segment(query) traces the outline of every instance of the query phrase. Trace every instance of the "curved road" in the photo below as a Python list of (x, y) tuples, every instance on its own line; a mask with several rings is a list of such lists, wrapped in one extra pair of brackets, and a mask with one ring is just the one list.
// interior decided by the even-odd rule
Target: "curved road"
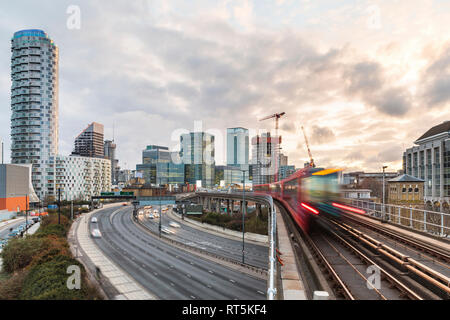
[(164, 300), (187, 300), (191, 299), (212, 300), (230, 300), (235, 299), (242, 300), (246, 299), (257, 300), (265, 299), (266, 282), (201, 258), (194, 256), (184, 251), (161, 242), (135, 225), (131, 218), (131, 207), (103, 209), (94, 215), (98, 220), (97, 224), (90, 223), (90, 228), (99, 228), (102, 233), (102, 237), (94, 240), (101, 250), (113, 261), (151, 293)]
[[(190, 246), (199, 248), (206, 251), (228, 258), (238, 261), (242, 261), (242, 241), (231, 239), (197, 229), (192, 227), (181, 221), (172, 219), (168, 215), (163, 213), (162, 225), (167, 227), (172, 220), (180, 225), (180, 228), (174, 228), (170, 227), (170, 230), (174, 232), (173, 234), (162, 234), (166, 237), (183, 243)], [(267, 270), (268, 264), (268, 247), (247, 242), (245, 242), (245, 263)], [(155, 233), (159, 233), (159, 219), (149, 219), (144, 216), (141, 221)], [(159, 207), (156, 208), (158, 211)]]

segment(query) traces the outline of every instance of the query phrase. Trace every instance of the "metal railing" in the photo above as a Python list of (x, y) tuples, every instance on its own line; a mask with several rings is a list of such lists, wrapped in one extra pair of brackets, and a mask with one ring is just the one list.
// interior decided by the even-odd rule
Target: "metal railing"
[(355, 207), (366, 210), (367, 214), (398, 225), (412, 229), (428, 233), (442, 237), (448, 237), (450, 234), (450, 213), (432, 211), (423, 209), (397, 205), (385, 204), (383, 209), (383, 204), (363, 200), (351, 199), (345, 199), (347, 203)]
[[(270, 211), (268, 225), (269, 251), (269, 259), (267, 285), (267, 300), (274, 300), (277, 293), (276, 284), (276, 260), (276, 228), (277, 224), (276, 213), (276, 207), (274, 206), (273, 197), (266, 195), (252, 195), (251, 193), (247, 196), (246, 201), (255, 202), (264, 202), (270, 207)], [(239, 196), (243, 193), (238, 192), (228, 193), (211, 193), (199, 192), (195, 195), (200, 196), (220, 198), (230, 198), (234, 200), (240, 200)]]

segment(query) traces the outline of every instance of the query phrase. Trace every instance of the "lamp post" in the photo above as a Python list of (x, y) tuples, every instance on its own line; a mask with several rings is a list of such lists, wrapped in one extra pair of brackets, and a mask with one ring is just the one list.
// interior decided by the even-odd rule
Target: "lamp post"
[(162, 218), (161, 201), (161, 177), (159, 177), (158, 191), (159, 195), (159, 236), (161, 239), (162, 223)]
[(250, 170), (239, 169), (243, 174), (243, 199), (242, 218), (242, 264), (246, 263), (245, 262), (245, 217), (247, 206), (246, 208), (245, 193), (245, 172)]
[(387, 218), (385, 212), (385, 169), (389, 166), (384, 166), (382, 167), (383, 173), (383, 184), (382, 197), (383, 195), (382, 204), (382, 208), (383, 218), (386, 222), (387, 220)]

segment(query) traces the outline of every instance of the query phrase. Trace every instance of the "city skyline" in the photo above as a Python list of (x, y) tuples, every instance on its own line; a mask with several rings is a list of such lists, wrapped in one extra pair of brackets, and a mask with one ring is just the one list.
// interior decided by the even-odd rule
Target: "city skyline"
[[(395, 3), (372, 6), (370, 2), (332, 6), (329, 1), (306, 2), (292, 10), (293, 2), (287, 0), (263, 4), (250, 1), (197, 2), (190, 7), (189, 14), (182, 14), (186, 5), (180, 2), (135, 2), (127, 5), (113, 0), (108, 6), (83, 1), (79, 3), (83, 23), (78, 31), (66, 28), (68, 2), (43, 1), (38, 4), (29, 1), (29, 15), (20, 6), (1, 4), (0, 85), (0, 104), (4, 113), (10, 115), (10, 40), (15, 31), (31, 28), (44, 29), (60, 48), (60, 154), (70, 154), (74, 139), (81, 128), (94, 120), (105, 124), (105, 139), (112, 138), (112, 123), (116, 123), (117, 158), (131, 169), (139, 162), (141, 149), (147, 144), (174, 145), (170, 134), (180, 128), (193, 131), (194, 121), (203, 119), (205, 128), (220, 129), (225, 137), (227, 128), (236, 127), (273, 129), (273, 122), (259, 123), (260, 118), (279, 111), (286, 111), (287, 115), (281, 122), (280, 134), (283, 138), (283, 151), (298, 168), (308, 159), (299, 125), (304, 125), (310, 139), (314, 158), (319, 166), (336, 166), (377, 172), (383, 162), (391, 169), (401, 169), (402, 152), (430, 127), (438, 124), (450, 116), (446, 108), (449, 98), (444, 89), (447, 79), (448, 36), (435, 31), (447, 24), (447, 13), (433, 1), (418, 1), (414, 23), (410, 23), (412, 13)], [(10, 155), (9, 115), (0, 119), (0, 136), (5, 142), (5, 161)], [(221, 160), (217, 151), (216, 164), (225, 164), (226, 146), (224, 142)], [(335, 28), (332, 39), (327, 31), (331, 24)], [(322, 19), (312, 19), (320, 11)]]

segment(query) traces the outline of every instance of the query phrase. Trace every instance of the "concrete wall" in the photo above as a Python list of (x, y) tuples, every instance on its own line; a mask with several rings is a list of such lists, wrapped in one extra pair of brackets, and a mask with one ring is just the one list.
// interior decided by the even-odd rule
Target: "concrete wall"
[(16, 211), (19, 206), (21, 210), (26, 210), (27, 202), (26, 194), (29, 194), (30, 179), (29, 168), (24, 166), (5, 164), (0, 165), (0, 210)]
[(7, 210), (3, 210), (1, 211), (0, 212), (0, 222), (3, 221), (11, 219), (14, 217), (15, 217), (18, 215), (14, 212), (8, 212)]

